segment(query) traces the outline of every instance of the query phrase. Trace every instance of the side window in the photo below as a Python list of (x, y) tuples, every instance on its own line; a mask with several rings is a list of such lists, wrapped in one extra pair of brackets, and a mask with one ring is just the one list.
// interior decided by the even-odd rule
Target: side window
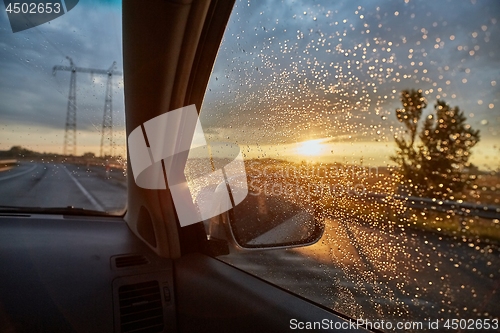
[[(416, 331), (438, 325), (439, 329), (494, 329), (500, 315), (500, 254), (498, 248), (500, 241), (500, 99), (499, 82), (500, 44), (500, 4), (496, 1), (291, 1), (243, 1), (237, 1), (224, 37), (201, 110), (201, 119), (208, 141), (239, 144), (244, 157), (250, 195), (254, 196), (254, 211), (266, 211), (270, 218), (262, 223), (278, 224), (287, 218), (286, 210), (275, 207), (306, 204), (313, 206), (325, 222), (326, 230), (321, 240), (313, 246), (286, 250), (241, 253), (237, 251), (220, 259), (352, 318), (363, 319), (384, 331)], [(235, 212), (235, 219), (244, 219)]]

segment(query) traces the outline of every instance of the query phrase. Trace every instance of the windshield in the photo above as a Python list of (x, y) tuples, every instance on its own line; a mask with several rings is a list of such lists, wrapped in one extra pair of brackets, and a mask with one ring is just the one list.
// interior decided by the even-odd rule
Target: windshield
[(325, 222), (325, 232), (318, 244), (298, 249), (245, 253), (236, 250), (221, 259), (352, 318), (366, 321), (366, 327), (389, 331), (497, 329), (500, 312), (500, 222), (500, 89), (500, 1), (251, 1), (237, 1), (223, 40), (204, 100), (200, 116), (208, 141), (238, 143), (243, 153), (249, 190), (244, 209), (234, 209), (235, 224), (248, 221), (248, 212), (259, 212), (261, 219), (253, 224), (272, 221), (271, 230), (288, 219), (287, 201), (299, 206), (312, 206)]
[(123, 212), (126, 200), (125, 163), (126, 157), (122, 63), (121, 1), (81, 1), (43, 2), (35, 8), (6, 1), (0, 13), (0, 179), (0, 210), (50, 211), (54, 208), (66, 208), (62, 212), (81, 209), (115, 214)]

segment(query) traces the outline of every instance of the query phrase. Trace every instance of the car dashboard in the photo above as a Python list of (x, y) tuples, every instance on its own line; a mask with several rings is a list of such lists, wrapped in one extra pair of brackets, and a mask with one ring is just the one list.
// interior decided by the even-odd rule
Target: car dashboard
[(172, 261), (155, 255), (133, 235), (121, 218), (110, 218), (88, 219), (70, 216), (1, 216), (1, 280), (0, 297), (2, 301), (3, 331), (56, 332), (72, 331), (76, 328), (83, 332), (111, 332), (115, 321), (122, 332), (134, 331), (132, 323), (142, 325), (132, 318), (139, 311), (143, 312), (142, 320), (149, 321), (151, 325), (166, 325), (175, 329), (174, 294)]
[(0, 219), (0, 332), (166, 332), (231, 331), (252, 332), (261, 330), (284, 331), (291, 319), (342, 322), (346, 320), (322, 308), (211, 257), (200, 253), (192, 253), (175, 260), (159, 257), (131, 232), (122, 217), (82, 217), (67, 215), (3, 214)]

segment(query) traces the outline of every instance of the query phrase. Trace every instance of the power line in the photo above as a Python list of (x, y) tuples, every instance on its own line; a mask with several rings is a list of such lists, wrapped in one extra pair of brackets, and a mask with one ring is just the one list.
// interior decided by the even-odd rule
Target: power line
[[(76, 125), (77, 119), (76, 108), (76, 73), (79, 72), (100, 75), (107, 75), (106, 93), (104, 107), (102, 128), (100, 154), (102, 158), (108, 152), (112, 156), (114, 145), (113, 141), (112, 122), (112, 75), (122, 75), (121, 71), (116, 71), (116, 62), (114, 62), (108, 70), (79, 67), (75, 66), (71, 57), (66, 56), (70, 63), (70, 66), (65, 66), (57, 65), (53, 67), (53, 76), (58, 71), (67, 71), (71, 72), (67, 109), (65, 129), (63, 155), (69, 154), (76, 155)], [(104, 140), (107, 136), (108, 140)]]

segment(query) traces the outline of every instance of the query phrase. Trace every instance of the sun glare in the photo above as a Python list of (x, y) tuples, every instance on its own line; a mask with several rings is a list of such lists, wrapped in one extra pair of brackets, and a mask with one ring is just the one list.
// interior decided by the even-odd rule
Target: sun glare
[(297, 146), (296, 150), (297, 154), (301, 155), (310, 156), (317, 156), (321, 154), (323, 150), (323, 146), (322, 141), (324, 141), (324, 139), (317, 139), (315, 140), (310, 140), (298, 143)]

